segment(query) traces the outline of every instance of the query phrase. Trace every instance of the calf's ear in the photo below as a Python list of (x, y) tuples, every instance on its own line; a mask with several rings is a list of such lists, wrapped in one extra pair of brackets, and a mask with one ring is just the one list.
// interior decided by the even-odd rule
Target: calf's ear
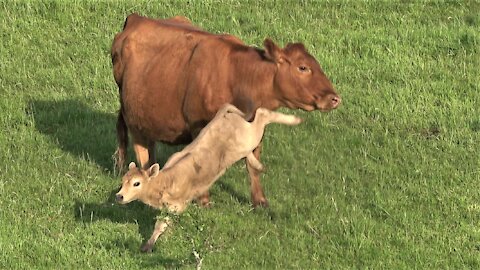
[(160, 167), (159, 169), (159, 165), (160, 164), (156, 163), (150, 167), (147, 172), (148, 176), (151, 177), (156, 177), (159, 173)]
[(266, 57), (272, 61), (278, 64), (280, 64), (284, 62), (284, 55), (281, 48), (278, 47), (270, 38), (266, 38), (264, 41), (264, 45), (265, 49)]
[(131, 162), (128, 167), (129, 169), (130, 170), (136, 168), (136, 164), (133, 162)]

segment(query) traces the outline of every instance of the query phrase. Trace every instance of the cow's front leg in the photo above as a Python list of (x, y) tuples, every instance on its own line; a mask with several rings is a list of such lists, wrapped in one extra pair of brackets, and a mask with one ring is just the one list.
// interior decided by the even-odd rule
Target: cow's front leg
[(155, 163), (155, 142), (144, 139), (138, 136), (133, 135), (133, 146), (138, 164), (140, 168), (144, 169), (148, 169), (149, 167)]
[(147, 166), (148, 168), (156, 163), (156, 157), (155, 148), (156, 144), (155, 141), (150, 141), (148, 144), (148, 149), (149, 161)]
[[(251, 186), (251, 197), (253, 206), (256, 207), (260, 206), (264, 207), (268, 207), (268, 202), (264, 195), (260, 181), (260, 176), (262, 171), (255, 168), (246, 158), (246, 163), (247, 169), (249, 173)], [(253, 152), (253, 154), (257, 161), (260, 161), (260, 156), (262, 148), (261, 142)]]
[(171, 225), (171, 220), (167, 217), (161, 220), (157, 220), (155, 224), (154, 230), (151, 236), (147, 242), (141, 247), (141, 251), (144, 252), (152, 252), (154, 246), (157, 240), (165, 231), (167, 227)]
[(200, 195), (197, 199), (197, 204), (201, 206), (206, 208), (210, 206), (209, 193), (208, 191)]

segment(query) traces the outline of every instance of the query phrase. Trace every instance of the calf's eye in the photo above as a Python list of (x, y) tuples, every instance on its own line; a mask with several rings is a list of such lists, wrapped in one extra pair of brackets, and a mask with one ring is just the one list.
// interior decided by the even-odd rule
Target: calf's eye
[(140, 182), (136, 182), (132, 185), (135, 187), (138, 187), (140, 184)]

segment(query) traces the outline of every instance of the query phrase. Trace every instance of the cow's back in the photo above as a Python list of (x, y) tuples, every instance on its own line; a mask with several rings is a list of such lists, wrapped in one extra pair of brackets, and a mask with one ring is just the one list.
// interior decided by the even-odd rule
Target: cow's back
[[(126, 19), (123, 30), (115, 36), (112, 46), (111, 53), (114, 70), (114, 76), (117, 83), (121, 88), (124, 74), (123, 74), (125, 67), (129, 66), (132, 56), (138, 60), (151, 59), (152, 56), (157, 55), (163, 50), (167, 50), (175, 56), (179, 56), (182, 50), (191, 52), (191, 50), (195, 45), (198, 38), (203, 38), (207, 33), (192, 25), (187, 18), (179, 16), (167, 19), (152, 19), (140, 16), (136, 14), (131, 14)], [(145, 61), (144, 64), (150, 63), (152, 61)]]

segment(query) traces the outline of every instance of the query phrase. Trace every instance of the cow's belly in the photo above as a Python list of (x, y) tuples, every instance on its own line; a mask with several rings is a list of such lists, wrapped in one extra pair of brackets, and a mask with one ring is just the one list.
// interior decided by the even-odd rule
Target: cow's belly
[(123, 97), (123, 115), (128, 128), (134, 139), (142, 140), (158, 141), (173, 144), (183, 144), (191, 141), (191, 136), (184, 119), (181, 110), (181, 104), (179, 100), (163, 89), (153, 89), (146, 87), (141, 90), (133, 88), (125, 89)]
[(168, 119), (159, 119), (159, 117), (154, 117), (154, 115), (147, 115), (139, 117), (132, 114), (126, 114), (125, 118), (127, 126), (131, 134), (135, 138), (136, 137), (141, 140), (146, 139), (152, 141), (158, 141), (170, 144), (184, 144), (191, 141), (191, 136), (183, 122), (184, 121), (174, 122)]
[[(123, 114), (127, 125), (132, 135), (142, 137), (147, 140), (164, 142), (171, 144), (183, 144), (191, 141), (191, 136), (184, 118), (182, 111), (183, 92), (181, 82), (181, 77), (173, 75), (157, 66), (150, 70), (143, 65), (138, 65), (138, 70), (146, 70), (144, 74), (132, 73), (128, 75), (125, 80), (122, 94), (123, 108)], [(131, 65), (135, 67), (132, 60)]]

